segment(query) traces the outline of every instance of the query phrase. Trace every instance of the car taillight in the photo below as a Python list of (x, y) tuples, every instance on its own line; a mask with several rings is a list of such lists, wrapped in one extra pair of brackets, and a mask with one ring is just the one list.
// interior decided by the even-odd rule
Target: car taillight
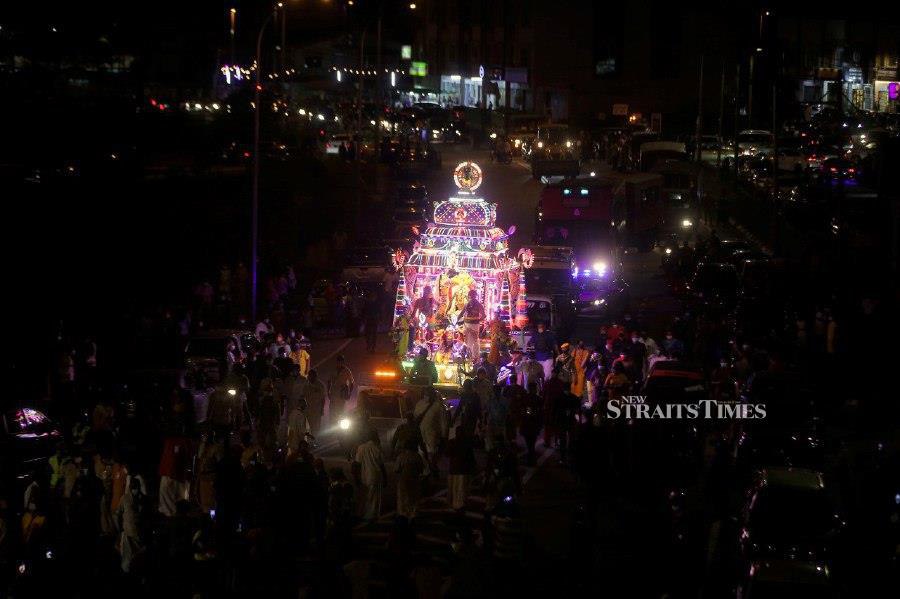
[(838, 169), (835, 167), (830, 167), (830, 171), (833, 172), (837, 172)]
[(855, 173), (856, 171), (856, 169), (854, 168), (848, 168), (848, 172), (851, 173)]

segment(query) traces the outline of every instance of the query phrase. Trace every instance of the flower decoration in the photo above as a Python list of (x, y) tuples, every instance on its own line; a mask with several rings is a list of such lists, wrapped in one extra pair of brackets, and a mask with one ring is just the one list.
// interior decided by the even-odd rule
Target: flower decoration
[(522, 264), (526, 268), (530, 268), (533, 266), (534, 258), (534, 254), (530, 248), (521, 248), (518, 253), (518, 257)]
[(400, 270), (406, 262), (408, 257), (407, 253), (402, 249), (398, 249), (393, 252), (392, 257), (392, 264), (395, 270)]

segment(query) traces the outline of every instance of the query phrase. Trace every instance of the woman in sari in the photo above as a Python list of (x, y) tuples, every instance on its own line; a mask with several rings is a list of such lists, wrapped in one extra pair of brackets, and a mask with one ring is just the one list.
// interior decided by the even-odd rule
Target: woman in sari
[(586, 375), (586, 367), (591, 354), (585, 347), (583, 341), (579, 341), (573, 353), (573, 361), (574, 371), (571, 384), (571, 391), (580, 401), (584, 398)]

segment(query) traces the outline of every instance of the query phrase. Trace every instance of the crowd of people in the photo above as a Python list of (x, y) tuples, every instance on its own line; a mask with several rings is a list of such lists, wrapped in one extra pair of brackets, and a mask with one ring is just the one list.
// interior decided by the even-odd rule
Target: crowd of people
[[(389, 481), (395, 488), (398, 535), (409, 528), (425, 491), (438, 485), (445, 469), (453, 509), (463, 513), (478, 466), (474, 450), (482, 426), (492, 426), (504, 418), (484, 372), (467, 384), (460, 408), (450, 420), (441, 396), (429, 389), (389, 440), (360, 420), (358, 442), (348, 447), (349, 463), (330, 469), (313, 452), (323, 436), (339, 428), (338, 421), (349, 414), (357, 384), (342, 355), (326, 377), (313, 366), (311, 342), (304, 334), (290, 329), (277, 332), (270, 318), (263, 318), (252, 328), (254, 340), (228, 341), (218, 374), (206, 368), (182, 371), (170, 385), (156, 385), (149, 396), (137, 396), (138, 390), (108, 387), (97, 373), (97, 346), (92, 340), (66, 354), (57, 390), (70, 389), (56, 397), (71, 405), (50, 405), (64, 432), (46, 468), (34, 470), (20, 498), (10, 494), (3, 500), (3, 585), (22, 595), (49, 592), (59, 581), (48, 573), (92, 572), (109, 586), (152, 584), (153, 588), (183, 594), (256, 589), (295, 576), (285, 563), (312, 559), (332, 566), (330, 584), (351, 584), (341, 567), (353, 558), (351, 527), (360, 522), (373, 522), (384, 514), (383, 498)], [(502, 506), (517, 475), (505, 426), (492, 436), (491, 459), (507, 468), (490, 468), (491, 506)], [(96, 590), (97, 580), (80, 578), (76, 584)], [(259, 579), (254, 567), (272, 573), (273, 579)], [(303, 584), (323, 584), (305, 578)]]
[[(598, 327), (596, 340), (563, 342), (539, 322), (528, 348), (480, 354), (453, 407), (433, 386), (438, 374), (426, 351), (414, 362), (410, 378), (422, 395), (390, 438), (382, 438), (356, 396), (357, 380), (340, 355), (331, 371), (322, 374), (313, 365), (311, 341), (302, 331), (264, 317), (252, 328), (254, 343), (229, 346), (220, 372), (213, 376), (203, 370), (183, 372), (171, 387), (155, 387), (153, 408), (133, 406), (101, 382), (97, 343), (91, 337), (62, 351), (54, 389), (55, 414), (64, 425), (64, 434), (46, 468), (36, 471), (21, 494), (0, 497), (0, 588), (18, 589), (16, 597), (47, 590), (63, 581), (85, 586), (129, 584), (185, 594), (268, 588), (287, 581), (300, 585), (354, 585), (360, 576), (354, 564), (353, 527), (396, 515), (391, 541), (392, 579), (398, 595), (415, 596), (412, 587), (421, 574), (442, 579), (435, 562), (410, 559), (421, 501), (446, 491), (447, 510), (463, 524), (472, 494), (485, 495), (484, 546), (476, 546), (470, 526), (459, 524), (460, 568), (476, 554), (504, 568), (519, 562), (524, 549), (521, 519), (522, 467), (537, 466), (539, 440), (590, 485), (612, 472), (623, 472), (631, 449), (596, 441), (605, 401), (640, 391), (654, 362), (681, 359), (703, 367), (713, 396), (746, 386), (754, 377), (816, 363), (821, 373), (845, 359), (854, 332), (844, 329), (836, 306), (787, 307), (782, 320), (761, 331), (739, 331), (714, 313), (688, 307), (654, 334), (639, 311)], [(349, 461), (330, 470), (314, 452), (324, 433), (334, 431), (353, 408), (358, 428), (356, 442), (347, 447)], [(445, 586), (448, 596), (470, 595), (485, 584), (455, 569)], [(679, 270), (718, 247), (714, 236), (678, 251)], [(289, 269), (273, 285), (272, 308), (298, 288)], [(306, 560), (331, 566), (302, 576), (288, 565)], [(363, 319), (371, 352), (377, 339), (377, 317)], [(382, 302), (371, 294), (362, 313), (378, 314)], [(197, 304), (215, 303), (204, 284), (197, 289)], [(199, 323), (174, 327), (174, 337), (183, 340)], [(877, 318), (877, 306), (862, 303), (862, 317)], [(225, 293), (232, 275), (221, 275), (217, 293)], [(391, 510), (383, 501), (393, 493), (396, 503)]]

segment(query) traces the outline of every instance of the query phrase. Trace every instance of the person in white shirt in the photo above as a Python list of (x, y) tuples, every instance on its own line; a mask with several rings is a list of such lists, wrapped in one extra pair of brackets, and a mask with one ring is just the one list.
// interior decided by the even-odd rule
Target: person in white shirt
[(310, 432), (309, 422), (306, 416), (305, 411), (300, 405), (296, 405), (289, 413), (287, 419), (287, 451), (289, 457), (298, 453), (301, 446), (301, 442), (305, 440), (306, 436)]
[(426, 448), (429, 468), (433, 475), (437, 476), (437, 458), (440, 447), (447, 434), (448, 423), (447, 412), (439, 395), (433, 388), (428, 388), (424, 396), (416, 404), (414, 410), (414, 417), (419, 424), (419, 429)]
[(344, 356), (339, 355), (336, 360), (336, 369), (328, 383), (329, 405), (329, 417), (332, 423), (337, 423), (344, 413), (346, 404), (351, 398), (355, 383), (353, 375), (349, 368), (345, 364)]
[(266, 337), (274, 331), (274, 327), (271, 323), (271, 320), (267, 317), (262, 320), (256, 325), (255, 330), (256, 337), (261, 341), (264, 341)]
[(357, 448), (354, 461), (355, 465), (354, 469), (357, 485), (361, 487), (363, 503), (361, 516), (363, 520), (370, 521), (377, 519), (380, 515), (384, 489), (387, 479), (387, 475), (377, 431), (373, 430), (369, 439)]

